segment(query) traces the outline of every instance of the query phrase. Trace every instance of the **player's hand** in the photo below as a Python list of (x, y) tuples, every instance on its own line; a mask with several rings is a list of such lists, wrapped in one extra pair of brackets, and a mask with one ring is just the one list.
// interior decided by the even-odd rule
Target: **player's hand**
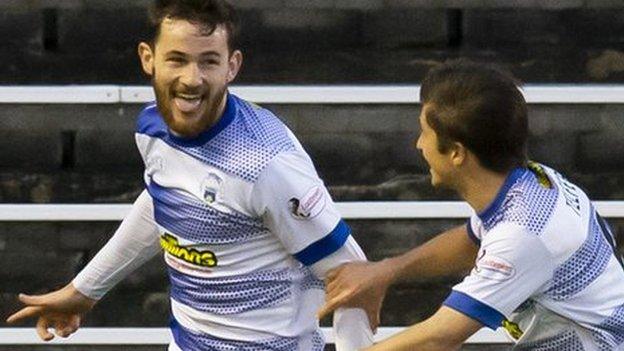
[(19, 294), (19, 300), (27, 306), (7, 318), (7, 323), (11, 324), (31, 318), (37, 318), (36, 328), (39, 336), (42, 340), (47, 341), (53, 340), (54, 336), (48, 329), (53, 328), (58, 336), (63, 337), (67, 337), (76, 331), (79, 327), (83, 314), (89, 311), (95, 305), (96, 301), (83, 295), (74, 288), (70, 283), (62, 289), (43, 295), (31, 295)]
[(387, 289), (391, 285), (394, 278), (394, 273), (391, 266), (389, 266), (387, 261), (369, 262), (347, 263), (329, 272), (326, 278), (326, 301), (324, 306), (319, 310), (318, 315), (320, 319), (340, 307), (355, 307), (364, 309), (367, 314), (372, 331), (375, 331), (380, 322), (380, 312)]

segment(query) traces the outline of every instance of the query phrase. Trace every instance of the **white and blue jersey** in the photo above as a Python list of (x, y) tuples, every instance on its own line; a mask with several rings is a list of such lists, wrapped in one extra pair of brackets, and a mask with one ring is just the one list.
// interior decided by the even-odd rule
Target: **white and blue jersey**
[(481, 213), (473, 215), (468, 224), (468, 233), (480, 247), (475, 267), (469, 276), (456, 286), (444, 304), (472, 318), (493, 329), (503, 326), (516, 341), (515, 350), (566, 351), (612, 351), (624, 348), (624, 267), (615, 250), (615, 239), (608, 226), (598, 214), (584, 192), (553, 170), (541, 165), (531, 163), (529, 168), (518, 168), (511, 172), (493, 203)]
[(155, 105), (149, 105), (140, 114), (136, 135), (137, 144), (146, 166), (145, 183), (153, 202), (153, 216), (158, 228), (171, 283), (172, 327), (175, 343), (171, 349), (196, 350), (236, 350), (315, 351), (323, 349), (324, 344), (315, 315), (324, 298), (322, 282), (313, 275), (308, 267), (340, 249), (350, 236), (350, 229), (342, 219), (308, 156), (298, 141), (285, 125), (269, 111), (228, 94), (225, 112), (217, 124), (192, 139), (184, 139), (170, 133)]

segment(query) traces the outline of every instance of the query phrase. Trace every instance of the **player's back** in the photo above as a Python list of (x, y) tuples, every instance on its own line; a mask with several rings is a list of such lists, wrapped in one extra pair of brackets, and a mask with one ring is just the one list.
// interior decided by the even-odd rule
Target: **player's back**
[(558, 351), (563, 350), (598, 351), (615, 350), (624, 344), (624, 268), (615, 251), (614, 239), (606, 224), (599, 216), (585, 193), (554, 170), (536, 163), (531, 163), (526, 167), (518, 167), (509, 173), (496, 197), (486, 209), (472, 216), (468, 224), (468, 234), (480, 247), (475, 267), (469, 276), (456, 286), (444, 304), (474, 318), (493, 329), (503, 326), (517, 343), (514, 350)]
[(558, 191), (558, 197), (551, 220), (546, 227), (542, 236), (544, 244), (552, 253), (556, 265), (552, 279), (540, 298), (537, 299), (544, 307), (564, 317), (572, 320), (591, 331), (591, 339), (596, 347), (601, 350), (612, 350), (624, 342), (624, 268), (615, 248), (615, 239), (607, 224), (599, 215), (585, 193), (554, 170), (542, 167)]
[(523, 226), (524, 230), (539, 237), (550, 256), (537, 258), (543, 260), (543, 269), (549, 271), (550, 277), (516, 313), (513, 319), (520, 324), (524, 331), (516, 350), (614, 350), (624, 342), (624, 268), (615, 251), (614, 238), (606, 223), (599, 215), (585, 193), (554, 170), (538, 164), (531, 164), (530, 171), (526, 171), (510, 189), (507, 196), (508, 209), (504, 211), (504, 220)]

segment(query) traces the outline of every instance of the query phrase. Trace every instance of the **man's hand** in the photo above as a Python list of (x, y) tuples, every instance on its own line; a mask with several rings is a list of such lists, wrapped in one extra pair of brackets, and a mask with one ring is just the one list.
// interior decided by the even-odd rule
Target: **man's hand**
[(25, 319), (34, 317), (38, 319), (36, 326), (37, 332), (41, 339), (45, 341), (49, 341), (53, 339), (54, 335), (48, 331), (48, 328), (54, 328), (57, 335), (61, 337), (67, 337), (79, 328), (83, 314), (89, 311), (95, 305), (96, 301), (85, 296), (76, 290), (70, 283), (62, 289), (47, 294), (32, 296), (20, 294), (18, 299), (27, 306), (7, 318), (7, 323), (12, 324)]
[(392, 267), (388, 264), (389, 261), (369, 262), (347, 263), (329, 272), (326, 278), (326, 303), (318, 313), (320, 319), (340, 307), (355, 307), (364, 309), (367, 313), (371, 329), (375, 331), (380, 322), (380, 310), (387, 290), (394, 280), (394, 273)]

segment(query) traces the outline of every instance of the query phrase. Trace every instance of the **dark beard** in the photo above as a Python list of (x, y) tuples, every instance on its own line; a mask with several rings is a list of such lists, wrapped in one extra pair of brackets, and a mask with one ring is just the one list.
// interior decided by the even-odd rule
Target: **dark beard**
[(201, 118), (192, 122), (187, 121), (185, 122), (175, 121), (171, 105), (173, 102), (173, 91), (163, 91), (167, 88), (159, 89), (154, 80), (155, 75), (153, 73), (152, 84), (156, 98), (156, 102), (158, 110), (163, 118), (169, 129), (178, 135), (187, 138), (193, 138), (209, 128), (218, 121), (221, 116), (217, 116), (218, 110), (225, 96), (227, 88), (225, 87), (213, 95), (210, 90), (203, 97), (202, 104), (206, 104), (207, 108), (202, 114)]

